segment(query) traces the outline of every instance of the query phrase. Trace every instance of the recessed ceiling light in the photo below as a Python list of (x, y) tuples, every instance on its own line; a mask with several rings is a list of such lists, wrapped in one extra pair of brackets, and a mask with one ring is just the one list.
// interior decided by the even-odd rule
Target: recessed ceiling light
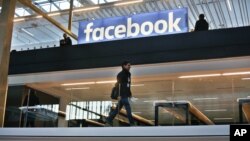
[(177, 78), (195, 78), (208, 77), (212, 77), (221, 76), (221, 74), (205, 74), (201, 75), (193, 75), (181, 76)]
[(101, 8), (98, 6), (93, 7), (83, 8), (78, 9), (74, 9), (73, 12), (79, 12), (84, 11), (95, 10)]
[(87, 90), (91, 88), (88, 87), (85, 87), (81, 88), (67, 88), (64, 90)]
[(57, 12), (55, 13), (51, 13), (47, 15), (49, 16), (54, 16), (61, 15), (61, 13)]
[(203, 111), (210, 112), (223, 112), (228, 110), (226, 109), (207, 109), (209, 110), (205, 110)]
[(232, 11), (232, 7), (230, 1), (231, 0), (227, 0), (227, 4), (230, 11)]
[(132, 84), (131, 87), (139, 87), (144, 86), (144, 84)]
[(143, 112), (131, 112), (134, 114), (141, 114)]
[(102, 84), (115, 83), (118, 81), (114, 80), (110, 80), (108, 81), (97, 81), (96, 84)]
[(214, 118), (214, 120), (232, 120), (234, 118), (229, 117), (231, 118)]
[(63, 86), (69, 86), (80, 85), (84, 85), (95, 84), (95, 82), (80, 82), (78, 83), (70, 83), (60, 84)]
[(250, 80), (250, 78), (242, 78), (242, 80)]
[(114, 6), (119, 6), (131, 4), (143, 2), (143, 0), (133, 0), (135, 1), (123, 2), (115, 3)]
[(213, 98), (196, 98), (192, 99), (195, 101), (204, 100), (215, 100), (219, 98), (215, 97)]
[(26, 19), (24, 18), (16, 18), (18, 19), (14, 19), (13, 22), (25, 21), (24, 20)]
[(237, 75), (243, 75), (250, 74), (250, 71), (245, 71), (247, 72), (238, 72), (226, 73), (221, 74), (224, 76)]

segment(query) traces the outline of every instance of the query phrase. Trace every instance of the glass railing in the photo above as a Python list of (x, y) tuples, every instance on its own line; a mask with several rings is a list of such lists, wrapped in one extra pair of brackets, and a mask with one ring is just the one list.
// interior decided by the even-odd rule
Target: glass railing
[[(249, 96), (250, 84), (250, 74), (248, 72), (244, 74), (220, 74), (192, 75), (172, 76), (164, 75), (152, 77), (153, 76), (145, 76), (143, 79), (135, 77), (131, 87), (133, 97), (130, 101), (132, 111), (132, 115), (135, 122), (135, 126), (167, 126), (190, 125), (201, 125), (242, 124), (249, 124), (249, 110), (250, 100)], [(100, 127), (105, 126), (106, 119), (110, 112), (114, 110), (118, 101), (110, 98), (111, 89), (114, 85), (115, 81), (106, 80), (102, 81), (72, 80), (69, 82), (57, 82), (35, 83), (27, 84), (24, 86), (10, 86), (8, 96), (5, 120), (5, 127), (84, 127)], [(124, 106), (112, 122), (112, 126), (129, 126), (129, 122), (127, 118), (127, 114)], [(29, 105), (28, 99), (31, 103)]]

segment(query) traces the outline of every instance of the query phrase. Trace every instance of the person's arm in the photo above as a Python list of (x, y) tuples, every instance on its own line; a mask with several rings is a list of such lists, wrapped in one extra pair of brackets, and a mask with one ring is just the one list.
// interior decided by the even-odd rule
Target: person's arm
[(70, 37), (68, 37), (68, 45), (72, 45), (72, 39), (71, 41)]
[(130, 77), (130, 81), (129, 94), (130, 99), (132, 96), (131, 87), (132, 81), (131, 83), (132, 79), (131, 81), (131, 74)]
[(206, 20), (207, 25), (206, 29), (208, 30), (209, 29), (209, 25), (207, 21)]
[(117, 76), (117, 81), (115, 85), (116, 88), (118, 88), (119, 95), (117, 100), (119, 101), (120, 100), (121, 92), (121, 77), (120, 72)]
[(197, 31), (198, 26), (197, 22), (198, 24), (198, 20), (195, 24), (195, 28), (194, 31)]

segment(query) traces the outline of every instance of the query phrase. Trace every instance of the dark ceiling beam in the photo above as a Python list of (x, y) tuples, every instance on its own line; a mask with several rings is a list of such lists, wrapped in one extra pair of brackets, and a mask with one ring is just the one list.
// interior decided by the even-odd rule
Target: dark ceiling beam
[(74, 2), (73, 4), (74, 0), (70, 0), (70, 6), (69, 13), (68, 26), (68, 30), (72, 31), (71, 30), (72, 24), (73, 10)]
[(52, 0), (48, 1), (55, 6), (58, 10), (61, 10), (59, 6), (54, 3), (56, 2)]
[(24, 11), (25, 10), (31, 15), (35, 13), (30, 9), (28, 8), (25, 9), (24, 7)]
[(40, 3), (34, 2), (35, 6), (36, 6), (42, 10), (44, 12), (49, 12), (47, 11), (39, 4), (43, 4), (45, 3)]
[(83, 5), (89, 4), (90, 5), (94, 5), (93, 1), (89, 0), (79, 0), (77, 1)]
[(36, 7), (36, 6), (31, 3), (31, 1), (23, 0), (19, 0), (19, 2), (35, 11), (37, 13), (41, 15), (50, 22), (54, 25), (60, 29), (64, 32), (68, 34), (70, 36), (76, 40), (77, 40), (78, 37), (72, 32), (66, 28), (61, 24), (52, 18), (50, 17), (40, 9)]

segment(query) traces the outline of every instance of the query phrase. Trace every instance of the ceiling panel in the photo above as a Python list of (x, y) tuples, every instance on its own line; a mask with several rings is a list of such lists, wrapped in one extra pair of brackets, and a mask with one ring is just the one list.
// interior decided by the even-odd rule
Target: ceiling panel
[[(183, 7), (187, 7), (189, 12), (188, 16), (189, 18), (189, 29), (192, 31), (200, 13), (204, 13), (208, 22), (210, 26), (210, 30), (224, 28), (228, 28), (244, 26), (250, 26), (250, 0), (144, 0), (144, 2), (130, 5), (122, 6), (112, 6), (112, 2), (111, 4), (100, 5), (101, 7), (100, 9), (92, 11), (74, 13), (73, 20), (73, 31), (77, 36), (78, 32), (78, 27), (77, 22), (81, 21), (112, 17), (114, 16), (131, 15), (138, 13), (152, 12), (154, 11), (174, 9)], [(51, 35), (50, 39), (47, 39), (48, 35), (46, 34), (52, 34), (52, 33), (47, 30), (48, 25), (52, 25), (44, 19), (40, 18), (37, 19), (33, 17), (34, 18), (29, 18), (24, 21), (15, 22), (13, 36), (18, 36), (19, 32), (21, 28), (32, 28), (40, 30), (39, 35), (35, 35), (39, 43), (40, 41), (43, 45), (47, 40), (49, 45), (51, 41), (55, 42), (59, 42), (59, 36)], [(17, 39), (13, 38), (12, 43), (12, 49), (21, 50), (31, 49), (33, 45), (31, 44), (35, 43), (34, 39), (29, 39), (32, 37), (27, 37), (27, 35), (24, 35), (22, 40), (22, 36)], [(63, 14), (52, 17), (62, 24), (67, 28), (68, 14), (67, 10), (61, 13)], [(75, 0), (84, 5), (82, 6), (90, 5), (96, 3), (91, 0)], [(59, 30), (54, 26), (51, 26), (50, 30), (54, 31), (61, 36), (63, 32)], [(18, 8), (24, 8), (33, 14), (32, 10), (29, 10), (29, 8), (25, 7), (18, 3)], [(26, 46), (20, 46), (20, 41), (17, 40), (21, 40), (27, 44)], [(68, 2), (65, 0), (56, 0), (56, 2)], [(73, 39), (73, 43), (75, 44), (78, 42)], [(37, 27), (34, 27), (34, 23), (38, 25)], [(33, 41), (31, 43), (27, 40)], [(39, 3), (39, 0), (35, 1)]]

